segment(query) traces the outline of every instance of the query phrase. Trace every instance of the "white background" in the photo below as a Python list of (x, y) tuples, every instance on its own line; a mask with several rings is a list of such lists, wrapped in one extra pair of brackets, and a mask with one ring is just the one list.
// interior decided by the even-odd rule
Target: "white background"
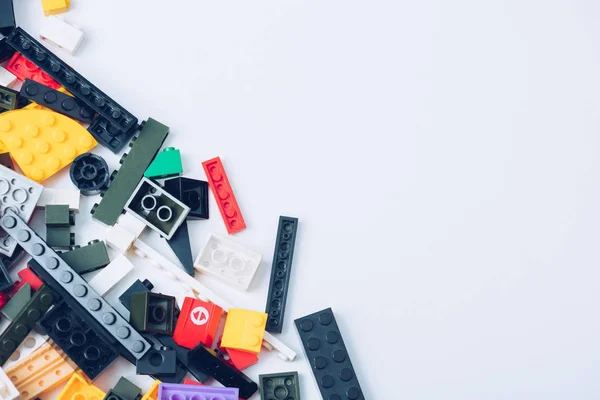
[[(266, 298), (278, 215), (298, 216), (300, 225), (282, 340), (300, 353), (296, 362), (284, 363), (272, 354), (261, 353), (260, 363), (246, 371), (255, 380), (260, 373), (294, 370), (300, 371), (303, 400), (320, 399), (292, 324), (293, 319), (329, 306), (333, 308), (367, 399), (596, 399), (600, 392), (599, 298), (600, 168), (598, 149), (600, 74), (598, 18), (600, 3), (590, 0), (426, 0), (420, 1), (262, 0), (226, 1), (72, 0), (71, 11), (62, 17), (86, 31), (86, 42), (76, 57), (60, 56), (139, 118), (152, 117), (172, 127), (166, 144), (182, 149), (185, 176), (204, 179), (201, 161), (221, 155), (248, 227), (232, 239), (263, 254), (264, 260), (248, 293), (242, 293), (202, 276), (200, 280), (240, 306), (263, 311)], [(190, 223), (194, 257), (210, 232), (227, 232), (211, 196), (211, 220)], [(40, 0), (15, 0), (17, 23), (36, 35), (43, 18)], [(104, 235), (104, 228), (90, 219), (89, 208), (95, 199), (85, 199), (76, 227), (78, 244)], [(131, 379), (135, 369), (121, 359), (96, 381), (105, 391), (123, 375)], [(135, 256), (136, 271), (112, 293), (111, 299), (150, 270)], [(144, 238), (175, 260), (157, 235), (147, 233)], [(66, 171), (45, 183), (49, 186), (70, 186)], [(179, 288), (151, 277), (160, 292), (173, 293)], [(116, 167), (118, 157), (99, 147), (96, 151)], [(138, 376), (133, 380), (146, 390), (152, 379)]]

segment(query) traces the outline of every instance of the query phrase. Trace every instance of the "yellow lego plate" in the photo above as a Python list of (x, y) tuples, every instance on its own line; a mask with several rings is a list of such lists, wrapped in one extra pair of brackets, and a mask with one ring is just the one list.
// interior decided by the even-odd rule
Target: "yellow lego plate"
[(88, 383), (79, 371), (73, 374), (63, 389), (57, 397), (56, 400), (103, 400), (106, 394), (106, 393), (92, 384)]

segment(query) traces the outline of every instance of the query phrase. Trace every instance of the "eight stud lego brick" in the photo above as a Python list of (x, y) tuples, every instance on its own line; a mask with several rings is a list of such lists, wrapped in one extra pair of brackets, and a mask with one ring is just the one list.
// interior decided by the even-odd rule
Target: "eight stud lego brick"
[(52, 110), (68, 117), (84, 122), (91, 122), (95, 112), (87, 106), (81, 101), (74, 97), (68, 95), (57, 90), (43, 85), (30, 79), (26, 79), (21, 87), (20, 94), (23, 97), (44, 107)]

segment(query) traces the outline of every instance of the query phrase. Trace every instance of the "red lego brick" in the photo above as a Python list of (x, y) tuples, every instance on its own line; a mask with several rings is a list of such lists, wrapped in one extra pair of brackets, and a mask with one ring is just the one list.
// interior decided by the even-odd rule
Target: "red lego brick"
[(258, 355), (251, 353), (235, 349), (230, 349), (226, 349), (229, 358), (229, 362), (234, 366), (240, 371), (253, 365), (258, 362)]
[(223, 310), (219, 306), (189, 297), (185, 297), (184, 301), (176, 327), (173, 336), (173, 340), (179, 345), (191, 349), (202, 343), (207, 346), (212, 346), (220, 321)]
[(18, 272), (18, 276), (21, 278), (20, 285), (21, 286), (25, 283), (29, 283), (31, 287), (34, 291), (36, 291), (41, 287), (43, 283), (33, 272), (30, 268), (27, 267)]
[(200, 386), (205, 386), (202, 383), (195, 381), (191, 379), (185, 378), (183, 382), (183, 384), (186, 384)]
[(15, 75), (19, 80), (23, 81), (27, 78), (54, 89), (59, 89), (61, 85), (44, 72), (32, 62), (18, 52), (15, 53), (5, 66), (5, 69)]
[(215, 198), (229, 234), (236, 233), (246, 228), (246, 225), (232, 189), (220, 158), (217, 157), (202, 163), (210, 187)]

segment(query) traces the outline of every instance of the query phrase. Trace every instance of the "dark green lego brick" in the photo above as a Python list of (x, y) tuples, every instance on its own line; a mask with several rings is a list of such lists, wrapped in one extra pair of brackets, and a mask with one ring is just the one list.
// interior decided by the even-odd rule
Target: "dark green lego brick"
[(5, 363), (20, 344), (36, 325), (41, 318), (58, 299), (56, 293), (46, 285), (42, 285), (26, 305), (19, 313), (0, 336), (0, 365)]
[(114, 225), (123, 210), (125, 205), (140, 181), (145, 171), (162, 145), (169, 132), (169, 128), (157, 121), (150, 118), (143, 125), (142, 129), (137, 138), (133, 138), (130, 144), (131, 148), (129, 153), (126, 157), (121, 159), (121, 167), (104, 194), (100, 203), (94, 206), (92, 209), (93, 218), (107, 225)]
[(150, 165), (146, 170), (143, 177), (150, 178), (164, 178), (177, 176), (182, 174), (183, 171), (180, 150), (171, 147), (167, 147), (158, 153)]
[(259, 380), (261, 400), (288, 399), (301, 400), (298, 373), (294, 371), (295, 372), (289, 372), (266, 374), (259, 375)]
[(7, 110), (14, 110), (17, 108), (18, 104), (19, 93), (13, 90), (0, 85), (0, 108)]
[(62, 247), (67, 248), (75, 244), (75, 234), (71, 232), (70, 227), (60, 227), (46, 226), (46, 242), (48, 246), (53, 247)]
[(173, 334), (175, 322), (176, 302), (174, 297), (150, 292), (137, 292), (132, 294), (130, 304), (130, 322), (134, 328), (142, 332), (165, 334)]
[(128, 400), (136, 400), (141, 393), (141, 389), (131, 382), (122, 376), (114, 387), (111, 391), (117, 394), (123, 399)]
[(60, 257), (76, 272), (81, 275), (90, 272), (103, 268), (110, 263), (107, 248), (103, 241), (95, 240), (90, 242), (87, 246), (79, 247), (69, 251), (61, 253)]
[(69, 210), (69, 205), (47, 205), (45, 208), (45, 222), (46, 226), (57, 227), (67, 227), (71, 226), (75, 224), (75, 217), (73, 212)]
[(32, 291), (30, 283), (25, 283), (10, 299), (2, 309), (2, 313), (10, 320), (14, 320), (19, 313), (27, 304), (31, 300), (32, 294), (31, 296)]

